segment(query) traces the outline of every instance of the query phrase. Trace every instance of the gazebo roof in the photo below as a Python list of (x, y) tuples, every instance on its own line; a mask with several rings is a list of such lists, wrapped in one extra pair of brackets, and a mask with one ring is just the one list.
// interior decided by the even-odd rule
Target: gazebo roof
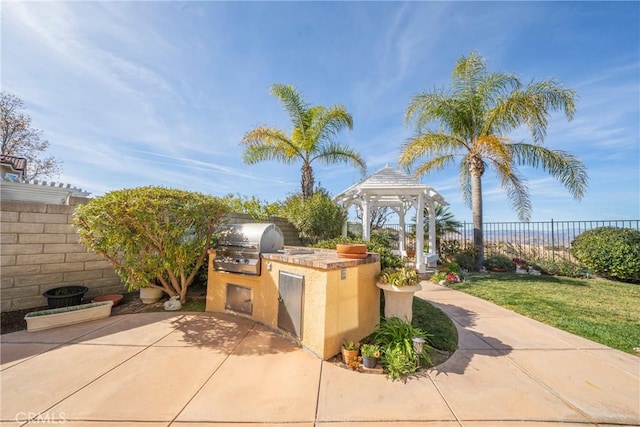
[(412, 177), (387, 165), (385, 167), (377, 171), (360, 182), (353, 185), (334, 197), (334, 201), (341, 202), (346, 206), (351, 205), (366, 196), (380, 206), (398, 206), (403, 204), (410, 203), (412, 199), (422, 193), (427, 199), (431, 199), (442, 205), (448, 205), (443, 197), (435, 190)]

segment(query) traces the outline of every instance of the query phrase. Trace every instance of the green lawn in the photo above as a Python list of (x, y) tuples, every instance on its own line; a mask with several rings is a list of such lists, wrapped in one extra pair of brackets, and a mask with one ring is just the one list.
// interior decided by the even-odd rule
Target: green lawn
[(578, 279), (561, 277), (520, 275), (504, 273), (473, 275), (467, 280), (461, 283), (451, 285), (452, 288), (487, 300), (544, 323), (617, 349), (634, 354), (634, 347), (640, 347), (640, 285), (616, 282), (602, 279)]

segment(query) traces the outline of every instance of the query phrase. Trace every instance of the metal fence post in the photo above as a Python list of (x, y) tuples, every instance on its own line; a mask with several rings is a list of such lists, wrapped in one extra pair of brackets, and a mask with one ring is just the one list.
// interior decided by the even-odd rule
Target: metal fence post
[(554, 221), (552, 217), (551, 220), (551, 234), (552, 252), (552, 261), (555, 262), (555, 245), (554, 226)]

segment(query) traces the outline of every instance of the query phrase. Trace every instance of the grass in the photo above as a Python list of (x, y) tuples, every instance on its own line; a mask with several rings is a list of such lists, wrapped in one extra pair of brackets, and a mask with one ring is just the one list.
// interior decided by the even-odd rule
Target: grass
[(635, 354), (634, 348), (640, 347), (640, 285), (618, 282), (602, 279), (585, 279), (545, 276), (533, 276), (504, 273), (504, 274), (473, 275), (464, 282), (450, 285), (450, 287), (487, 300), (536, 320), (569, 332), (628, 353)]

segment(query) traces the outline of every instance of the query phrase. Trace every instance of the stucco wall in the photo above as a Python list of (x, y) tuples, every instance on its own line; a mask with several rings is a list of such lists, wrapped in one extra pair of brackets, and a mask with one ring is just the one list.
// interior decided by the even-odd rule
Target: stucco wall
[(80, 284), (89, 287), (88, 298), (98, 295), (123, 291), (123, 285), (107, 261), (93, 254), (87, 253), (84, 246), (78, 243), (78, 236), (71, 222), (75, 206), (88, 200), (83, 198), (72, 198), (71, 205), (55, 205), (29, 202), (3, 201), (0, 206), (0, 280), (1, 284), (0, 301), (0, 312), (47, 305), (42, 293), (51, 288), (67, 284)]

